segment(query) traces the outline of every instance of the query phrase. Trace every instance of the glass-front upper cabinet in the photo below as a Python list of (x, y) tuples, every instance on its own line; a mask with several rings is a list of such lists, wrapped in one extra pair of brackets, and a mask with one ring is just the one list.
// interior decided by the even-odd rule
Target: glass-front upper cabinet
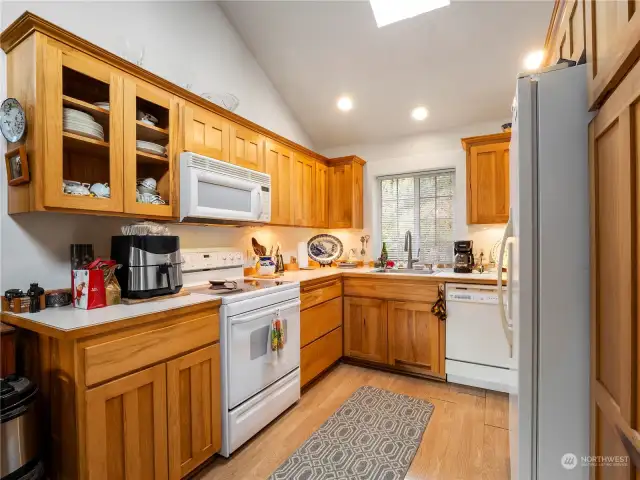
[(153, 86), (132, 78), (127, 78), (124, 82), (124, 207), (125, 213), (139, 214), (148, 217), (175, 217), (179, 215), (177, 184), (177, 176), (179, 157), (178, 139), (179, 107), (178, 100), (171, 95)]
[(80, 53), (47, 44), (43, 61), (44, 87), (44, 108), (39, 117), (44, 126), (42, 140), (45, 146), (41, 180), (44, 192), (43, 207), (112, 212), (123, 212), (122, 140), (123, 136), (123, 78), (119, 72)]

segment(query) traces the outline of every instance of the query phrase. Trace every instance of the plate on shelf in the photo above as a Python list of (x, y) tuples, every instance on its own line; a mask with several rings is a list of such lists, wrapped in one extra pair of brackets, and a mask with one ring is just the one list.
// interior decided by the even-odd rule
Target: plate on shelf
[(166, 148), (158, 144), (140, 140), (136, 140), (136, 148), (141, 151), (158, 155), (165, 156), (166, 154)]
[(324, 265), (328, 265), (339, 258), (343, 252), (343, 244), (337, 237), (327, 234), (320, 234), (311, 238), (308, 243), (308, 255), (315, 261)]
[(95, 123), (81, 122), (73, 120), (64, 119), (63, 124), (63, 128), (69, 127), (73, 127), (93, 132), (104, 136), (104, 129), (99, 124)]
[(104, 133), (103, 127), (99, 124), (95, 122), (80, 121), (73, 119), (69, 119), (65, 118), (62, 123), (65, 125), (70, 125), (77, 126), (96, 131), (97, 132)]
[(64, 131), (104, 141), (104, 133), (95, 129), (93, 129), (84, 125), (73, 122), (65, 122), (63, 126)]
[(80, 121), (89, 122), (95, 123), (95, 120), (93, 116), (85, 112), (78, 110), (64, 107), (63, 110), (63, 119), (72, 119)]
[(109, 102), (95, 102), (93, 105), (95, 106), (103, 109), (109, 111), (110, 107)]

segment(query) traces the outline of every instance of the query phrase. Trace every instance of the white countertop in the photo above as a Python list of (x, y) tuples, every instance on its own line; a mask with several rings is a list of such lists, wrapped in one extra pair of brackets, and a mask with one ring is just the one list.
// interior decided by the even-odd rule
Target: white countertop
[[(285, 271), (283, 280), (302, 282), (314, 280), (334, 275), (354, 273), (361, 274), (368, 274), (379, 277), (381, 276), (393, 278), (395, 274), (375, 272), (376, 268), (366, 267), (343, 269), (334, 267), (330, 268), (326, 267), (309, 270)], [(466, 280), (497, 281), (497, 272), (473, 273), (469, 274), (459, 273), (454, 273), (452, 269), (443, 269), (436, 272), (432, 275), (408, 272), (402, 272), (403, 276), (410, 276), (418, 278), (434, 278), (452, 280)], [(503, 274), (503, 280), (506, 280), (506, 274)]]
[(3, 313), (46, 326), (63, 332), (67, 332), (95, 326), (135, 317), (162, 312), (198, 304), (218, 299), (218, 296), (191, 293), (185, 296), (170, 298), (159, 298), (158, 300), (130, 305), (123, 304), (88, 310), (76, 308), (70, 305), (63, 307), (45, 309), (40, 312), (15, 314), (8, 312)]
[[(127, 319), (171, 310), (219, 299), (220, 296), (192, 293), (186, 296), (170, 298), (160, 298), (154, 301), (130, 305), (119, 305), (89, 310), (78, 309), (71, 306), (56, 308), (49, 308), (37, 313), (29, 313), (15, 314), (8, 312), (2, 312), (9, 316), (13, 316), (54, 330), (58, 332), (65, 333)], [(359, 275), (364, 274), (379, 277), (394, 278), (395, 274), (374, 272), (372, 267), (363, 267), (353, 269), (321, 268), (310, 270), (289, 271), (285, 272), (283, 279), (287, 281), (301, 282), (310, 281), (336, 275), (354, 273)], [(428, 279), (433, 278), (452, 281), (465, 280), (495, 281), (497, 277), (496, 272), (479, 274), (464, 274), (454, 273), (450, 270), (442, 270), (431, 275), (403, 272), (402, 276), (409, 276)]]
[[(307, 270), (289, 271), (285, 271), (284, 276), (284, 280), (302, 282), (314, 280), (325, 277), (341, 274), (348, 270), (331, 267), (326, 267), (324, 268), (319, 268)], [(372, 269), (368, 267), (363, 268), (351, 269), (347, 271), (350, 271), (366, 272)]]

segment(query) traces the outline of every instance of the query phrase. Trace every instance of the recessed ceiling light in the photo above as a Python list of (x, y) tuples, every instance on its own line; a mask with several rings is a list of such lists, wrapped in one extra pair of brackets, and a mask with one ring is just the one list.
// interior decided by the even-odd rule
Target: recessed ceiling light
[(425, 120), (428, 116), (428, 111), (425, 107), (421, 106), (415, 108), (411, 111), (411, 115), (413, 119), (417, 121), (421, 121)]
[(524, 66), (526, 70), (534, 70), (538, 69), (541, 65), (544, 57), (544, 50), (538, 50), (528, 53), (524, 60)]
[(377, 25), (379, 28), (401, 20), (414, 17), (432, 10), (450, 5), (450, 0), (370, 0), (371, 5)]
[(351, 98), (347, 96), (343, 96), (338, 99), (337, 104), (338, 109), (345, 112), (350, 111), (353, 107), (353, 102)]

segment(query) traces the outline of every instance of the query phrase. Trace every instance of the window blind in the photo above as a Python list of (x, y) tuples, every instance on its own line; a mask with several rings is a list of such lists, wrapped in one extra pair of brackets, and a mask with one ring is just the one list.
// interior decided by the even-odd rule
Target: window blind
[(425, 263), (453, 263), (453, 205), (455, 186), (455, 169), (449, 169), (388, 177), (379, 177), (381, 200), (381, 240), (386, 243), (389, 259), (407, 261), (407, 255), (404, 251), (404, 240), (406, 231), (410, 230), (413, 236), (413, 256)]

